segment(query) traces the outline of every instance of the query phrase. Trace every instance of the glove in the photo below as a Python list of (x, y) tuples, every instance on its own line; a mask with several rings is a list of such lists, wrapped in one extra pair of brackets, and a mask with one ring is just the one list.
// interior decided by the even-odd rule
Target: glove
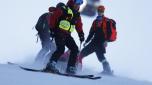
[(84, 33), (81, 33), (79, 34), (80, 42), (83, 42), (85, 40), (84, 35)]
[(107, 47), (108, 43), (106, 40), (104, 43), (104, 47)]

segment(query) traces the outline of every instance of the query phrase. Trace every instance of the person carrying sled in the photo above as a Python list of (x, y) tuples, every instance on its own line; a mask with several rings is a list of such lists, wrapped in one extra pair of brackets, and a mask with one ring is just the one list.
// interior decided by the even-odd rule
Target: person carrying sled
[(94, 20), (88, 36), (84, 44), (84, 48), (82, 50), (80, 54), (82, 58), (83, 58), (89, 55), (94, 52), (95, 52), (97, 56), (99, 61), (101, 62), (103, 66), (103, 70), (102, 73), (105, 74), (110, 74), (111, 76), (112, 72), (112, 71), (109, 64), (104, 55), (106, 52), (105, 48), (107, 47), (107, 42), (111, 42), (116, 40), (116, 29), (115, 25), (116, 25), (115, 21), (104, 16), (105, 7), (101, 5), (99, 6), (98, 6), (97, 10), (98, 14), (97, 18)]
[(51, 42), (50, 44), (51, 41), (50, 30), (48, 22), (48, 16), (51, 16), (53, 12), (54, 10), (55, 12), (55, 7), (50, 7), (49, 10), (49, 12), (42, 14), (39, 18), (36, 25), (35, 26), (36, 30), (38, 31), (38, 35), (41, 41), (42, 48), (38, 53), (35, 60), (37, 62), (41, 61), (39, 62), (41, 62), (44, 57), (44, 56), (48, 56), (46, 55), (50, 53), (49, 52), (51, 49)]
[[(75, 42), (71, 35), (71, 32), (75, 29), (77, 30), (80, 40), (83, 41), (84, 40), (84, 36), (82, 28), (77, 28), (72, 22), (72, 18), (73, 20), (74, 15), (73, 11), (66, 5), (63, 4), (65, 3), (60, 3), (57, 6), (57, 7), (61, 7), (56, 9), (56, 12), (54, 12), (54, 17), (53, 19), (55, 20), (51, 20), (50, 25), (52, 29), (51, 29), (54, 33), (51, 34), (55, 37), (54, 38), (56, 43), (56, 51), (53, 53), (51, 59), (50, 57), (50, 62), (49, 62), (44, 70), (47, 71), (55, 72), (59, 72), (59, 71), (56, 66), (57, 62), (62, 54), (64, 53), (65, 47), (66, 45), (71, 52), (70, 53), (69, 59), (67, 67), (66, 72), (70, 74), (75, 74), (75, 65), (78, 52), (79, 52), (78, 47)], [(81, 22), (77, 22), (77, 23), (81, 23), (82, 24)], [(82, 39), (83, 37), (83, 40)]]

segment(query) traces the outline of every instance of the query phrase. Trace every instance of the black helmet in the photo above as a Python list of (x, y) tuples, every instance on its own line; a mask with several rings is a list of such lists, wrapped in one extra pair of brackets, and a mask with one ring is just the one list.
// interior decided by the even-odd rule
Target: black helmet
[(65, 6), (65, 4), (61, 2), (57, 4), (56, 7), (59, 8)]

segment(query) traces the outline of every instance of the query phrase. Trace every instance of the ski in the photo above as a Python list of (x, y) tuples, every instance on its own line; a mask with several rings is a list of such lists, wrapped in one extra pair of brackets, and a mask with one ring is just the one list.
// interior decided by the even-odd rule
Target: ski
[(73, 74), (75, 75), (71, 74), (63, 73), (57, 72), (59, 73), (54, 73), (50, 71), (48, 72), (41, 70), (32, 69), (23, 67), (19, 65), (14, 63), (8, 62), (8, 64), (12, 65), (16, 65), (23, 70), (28, 71), (36, 72), (47, 73), (56, 74), (57, 75), (64, 76), (77, 78), (88, 79), (94, 80), (101, 79), (101, 76), (89, 75), (81, 75)]
[(57, 74), (58, 75), (70, 77), (83, 78), (95, 80), (97, 79), (101, 79), (101, 77), (100, 76), (88, 75), (76, 75), (64, 73), (59, 73), (61, 72), (56, 73), (50, 72), (51, 71), (47, 72), (42, 70), (38, 70), (27, 68), (22, 67), (20, 66), (21, 69), (28, 71), (38, 72), (47, 73)]

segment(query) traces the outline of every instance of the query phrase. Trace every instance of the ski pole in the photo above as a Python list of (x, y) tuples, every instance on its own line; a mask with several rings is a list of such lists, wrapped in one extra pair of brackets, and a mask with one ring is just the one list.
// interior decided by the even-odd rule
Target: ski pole
[(80, 46), (79, 50), (81, 51), (82, 42), (80, 42)]

